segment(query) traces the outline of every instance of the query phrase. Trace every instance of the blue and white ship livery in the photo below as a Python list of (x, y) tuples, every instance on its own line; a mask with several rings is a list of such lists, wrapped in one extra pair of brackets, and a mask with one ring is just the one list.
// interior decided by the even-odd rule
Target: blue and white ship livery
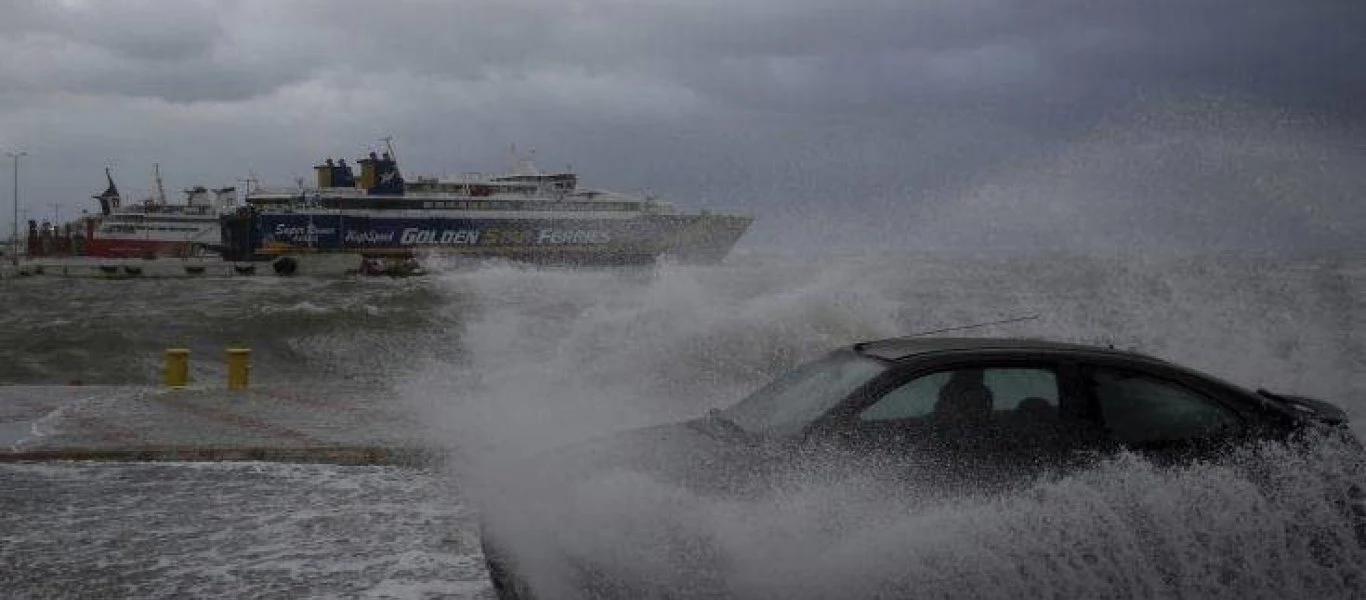
[(410, 259), (439, 254), (557, 264), (604, 265), (648, 263), (663, 255), (682, 262), (719, 262), (753, 221), (748, 215), (683, 214), (669, 204), (651, 198), (601, 190), (579, 189), (577, 175), (571, 172), (542, 173), (524, 159), (512, 174), (441, 179), (420, 177), (415, 181), (404, 180), (391, 151), (359, 160), (359, 179), (344, 160), (316, 165), (317, 187), (283, 192), (252, 190), (246, 197), (248, 207), (224, 218), (222, 252), (229, 261), (273, 261), (277, 271), (292, 269), (302, 255), (348, 254), (370, 259)]

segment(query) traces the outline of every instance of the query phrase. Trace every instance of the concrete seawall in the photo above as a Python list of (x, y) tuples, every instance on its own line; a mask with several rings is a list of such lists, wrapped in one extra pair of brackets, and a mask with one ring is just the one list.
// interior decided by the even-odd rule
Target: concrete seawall
[(430, 449), (338, 446), (298, 447), (145, 447), (85, 449), (78, 448), (14, 451), (0, 451), (0, 463), (70, 461), (151, 462), (194, 462), (253, 461), (320, 464), (422, 467), (437, 466), (444, 462), (445, 454)]
[(352, 387), (260, 387), (239, 391), (205, 388), (176, 390), (148, 387), (108, 386), (1, 386), (0, 391), (0, 462), (39, 461), (260, 461), (365, 465), (429, 466), (444, 462), (446, 453), (421, 435), (422, 427), (387, 390)]
[(244, 263), (232, 263), (213, 258), (179, 259), (174, 258), (150, 260), (134, 259), (106, 259), (75, 257), (25, 258), (17, 265), (10, 263), (0, 264), (0, 279), (36, 277), (92, 278), (99, 279), (162, 278), (228, 277), (272, 274), (268, 264), (254, 266)]
[[(178, 279), (240, 277), (278, 277), (273, 262), (227, 262), (216, 257), (139, 259), (135, 258), (50, 257), (25, 257), (16, 265), (7, 261), (0, 263), (0, 279), (35, 277), (89, 278), (96, 279), (167, 278)], [(359, 254), (336, 253), (332, 254), (305, 254), (290, 257), (295, 263), (295, 270), (282, 274), (326, 277), (352, 275), (359, 272), (362, 258)]]

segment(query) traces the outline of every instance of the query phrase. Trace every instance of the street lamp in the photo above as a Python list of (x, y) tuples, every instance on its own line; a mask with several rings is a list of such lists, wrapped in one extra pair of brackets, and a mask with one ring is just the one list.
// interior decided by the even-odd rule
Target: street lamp
[(19, 159), (28, 154), (25, 152), (7, 152), (5, 154), (13, 159), (13, 198), (14, 202), (13, 223), (12, 258), (14, 266), (18, 266), (18, 239), (18, 225), (19, 221), (18, 217), (19, 207), (18, 184), (18, 175)]

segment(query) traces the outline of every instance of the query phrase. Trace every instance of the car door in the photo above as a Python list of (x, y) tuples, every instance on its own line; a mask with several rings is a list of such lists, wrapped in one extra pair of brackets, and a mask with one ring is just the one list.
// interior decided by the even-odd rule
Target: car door
[(1233, 444), (1245, 439), (1250, 429), (1246, 419), (1228, 398), (1179, 374), (1147, 366), (1109, 362), (1086, 362), (1079, 369), (1082, 388), (1107, 436), (1122, 448), (1141, 453), (1159, 463), (1166, 464), (1213, 457)]
[(1063, 362), (1029, 359), (984, 358), (975, 360), (947, 362), (893, 374), (886, 383), (843, 412), (838, 430), (845, 446), (867, 460), (891, 466), (918, 478), (943, 483), (997, 484), (1031, 478), (1046, 470), (1067, 466), (1081, 450), (1095, 449), (1102, 439), (1096, 426), (1080, 418)]

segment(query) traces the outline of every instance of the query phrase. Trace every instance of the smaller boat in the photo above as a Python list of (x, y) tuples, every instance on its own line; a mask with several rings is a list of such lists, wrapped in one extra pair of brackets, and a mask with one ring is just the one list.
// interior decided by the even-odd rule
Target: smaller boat
[(424, 274), (424, 270), (416, 259), (408, 257), (379, 256), (381, 257), (363, 257), (357, 274), (372, 276), (406, 277)]
[(166, 202), (158, 166), (156, 170), (156, 193), (142, 202), (122, 207), (119, 193), (107, 169), (108, 187), (104, 193), (95, 197), (101, 204), (101, 216), (87, 219), (83, 255), (101, 257), (146, 258), (204, 256), (220, 239), (219, 216), (236, 205), (235, 187), (220, 188), (211, 191), (201, 185), (184, 190), (187, 201), (183, 204), (170, 204)]
[(201, 186), (185, 189), (186, 203), (167, 204), (158, 165), (155, 169), (156, 188), (153, 195), (137, 203), (125, 205), (108, 169), (105, 174), (109, 185), (104, 192), (92, 197), (100, 203), (100, 214), (82, 216), (78, 220), (66, 223), (28, 221), (27, 255), (31, 258), (42, 257), (154, 258), (212, 256), (221, 237), (219, 216), (236, 205), (236, 188), (228, 187), (211, 190)]

